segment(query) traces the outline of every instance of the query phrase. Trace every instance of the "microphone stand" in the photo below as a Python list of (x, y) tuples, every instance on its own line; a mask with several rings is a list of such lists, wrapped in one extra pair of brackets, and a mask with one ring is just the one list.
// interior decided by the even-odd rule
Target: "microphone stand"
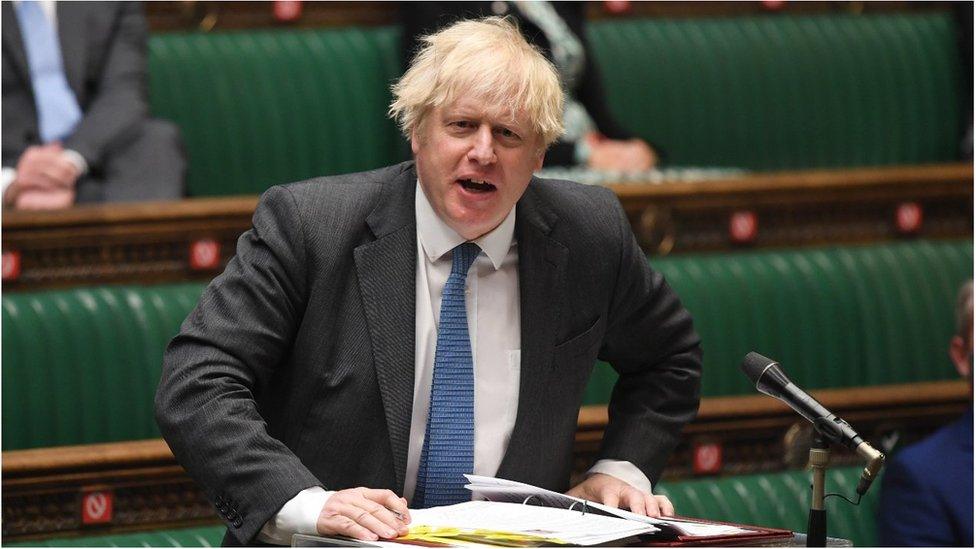
[(829, 443), (825, 437), (814, 429), (812, 442), (809, 454), (809, 466), (812, 471), (812, 496), (808, 519), (806, 547), (826, 547), (826, 521), (825, 500), (825, 484), (826, 468), (830, 459)]

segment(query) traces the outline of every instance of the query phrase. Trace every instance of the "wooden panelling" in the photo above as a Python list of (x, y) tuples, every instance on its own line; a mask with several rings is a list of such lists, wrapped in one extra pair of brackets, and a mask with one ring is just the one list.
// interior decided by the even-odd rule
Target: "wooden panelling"
[[(973, 230), (973, 164), (765, 173), (707, 181), (666, 181), (654, 184), (607, 184), (618, 194), (644, 249), (653, 254), (871, 242), (920, 237), (927, 238), (970, 237)], [(60, 212), (3, 212), (4, 291), (14, 291), (112, 283), (145, 283), (209, 279), (221, 271), (233, 254), (237, 237), (249, 227), (257, 197), (201, 198), (170, 202), (81, 206)], [(200, 240), (217, 243), (219, 257), (212, 268), (193, 269), (191, 259), (192, 245)], [(734, 215), (752, 215), (757, 228), (753, 241), (736, 242), (729, 231)], [(918, 207), (920, 225), (915, 232), (900, 233), (896, 220), (900, 206)], [(8, 261), (17, 261), (16, 276), (8, 276)]]
[[(187, 477), (162, 439), (4, 452), (2, 458), (2, 537), (8, 541), (81, 533), (103, 533), (214, 522), (217, 515), (195, 484)], [(722, 474), (781, 470), (804, 465), (808, 446), (806, 423), (779, 401), (762, 395), (704, 399), (697, 419), (686, 427), (683, 439), (664, 472), (664, 479), (691, 477), (694, 447), (705, 442), (721, 447)], [(970, 387), (964, 380), (862, 388), (813, 391), (813, 395), (829, 409), (852, 424), (867, 439), (880, 448), (894, 436), (901, 437), (901, 443), (915, 440), (966, 411), (972, 402)], [(580, 410), (576, 439), (574, 480), (578, 480), (594, 460), (608, 417), (604, 406), (591, 406)], [(94, 489), (109, 493), (113, 499), (113, 521), (99, 526), (84, 526), (79, 515), (83, 494)], [(835, 465), (858, 463), (857, 458), (845, 450), (837, 448), (831, 463)]]

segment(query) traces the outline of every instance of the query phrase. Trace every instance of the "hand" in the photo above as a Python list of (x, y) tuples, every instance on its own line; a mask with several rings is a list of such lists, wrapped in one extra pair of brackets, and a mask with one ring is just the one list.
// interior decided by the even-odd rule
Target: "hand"
[[(28, 209), (52, 209), (70, 206), (73, 202), (75, 184), (80, 174), (76, 165), (66, 158), (59, 142), (50, 144), (30, 147), (20, 156), (16, 168), (16, 178), (5, 191), (3, 198), (5, 205)], [(40, 191), (44, 192), (59, 191), (47, 197), (42, 197), (36, 193), (22, 202), (19, 196), (29, 191)], [(70, 195), (70, 201), (64, 202)]]
[(14, 208), (22, 210), (48, 210), (63, 209), (71, 207), (74, 203), (75, 197), (75, 188), (61, 188), (44, 190), (32, 188), (20, 190), (14, 201)]
[(604, 504), (612, 507), (627, 508), (632, 512), (653, 517), (669, 517), (675, 515), (673, 506), (666, 496), (652, 494), (644, 492), (621, 480), (609, 475), (597, 473), (589, 476), (586, 480), (567, 492), (568, 495), (577, 497)]
[(589, 139), (590, 151), (588, 166), (593, 169), (615, 171), (634, 172), (648, 170), (655, 166), (657, 162), (656, 154), (647, 143), (639, 139), (633, 139), (625, 141)]
[[(407, 534), (410, 518), (406, 500), (398, 497), (390, 490), (374, 489), (361, 487), (338, 491), (327, 500), (317, 520), (317, 530), (320, 535), (343, 535), (366, 541), (375, 541), (380, 538), (391, 539)], [(402, 520), (395, 515), (394, 511), (401, 514)]]

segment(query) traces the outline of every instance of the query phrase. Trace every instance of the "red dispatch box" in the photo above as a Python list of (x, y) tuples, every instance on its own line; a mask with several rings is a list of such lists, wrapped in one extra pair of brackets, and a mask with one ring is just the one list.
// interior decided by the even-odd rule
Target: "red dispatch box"
[(81, 513), (82, 525), (111, 523), (113, 516), (113, 509), (114, 495), (111, 490), (99, 490), (97, 491), (83, 492), (81, 500)]

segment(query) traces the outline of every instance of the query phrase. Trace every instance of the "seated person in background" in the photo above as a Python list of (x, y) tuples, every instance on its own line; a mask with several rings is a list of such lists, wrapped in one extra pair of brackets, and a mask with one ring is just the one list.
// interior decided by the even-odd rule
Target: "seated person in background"
[[(973, 411), (972, 406), (967, 414), (922, 441), (901, 450), (890, 462), (884, 475), (879, 511), (879, 541), (882, 546), (956, 546), (972, 547), (974, 539), (973, 530)], [(969, 382), (971, 399), (973, 384), (973, 284), (971, 280), (960, 289), (956, 307), (956, 335), (950, 340), (949, 355), (959, 374)]]
[(646, 170), (658, 165), (658, 153), (646, 142), (633, 136), (616, 122), (607, 107), (600, 77), (587, 44), (584, 30), (586, 2), (548, 2), (542, 1), (486, 2), (409, 2), (401, 4), (401, 18), (404, 29), (404, 51), (409, 56), (418, 50), (418, 38), (463, 18), (495, 15), (513, 17), (527, 40), (539, 47), (555, 65), (566, 93), (564, 116), (565, 134), (548, 150), (545, 166), (563, 166), (582, 165), (592, 169), (629, 172)]
[(2, 3), (2, 178), (4, 207), (20, 209), (61, 209), (76, 203), (179, 199), (183, 194), (185, 162), (178, 130), (170, 123), (148, 118), (146, 58), (147, 29), (140, 4), (125, 2), (43, 2), (24, 0)]
[(651, 492), (685, 424), (695, 416), (699, 402), (701, 349), (688, 312), (639, 248), (617, 197), (606, 188), (533, 178), (549, 146), (562, 131), (562, 93), (555, 69), (507, 20), (494, 18), (458, 23), (430, 36), (395, 89), (390, 111), (410, 140), (414, 160), (370, 172), (315, 179), (267, 190), (225, 271), (210, 284), (166, 351), (156, 402), (156, 418), (173, 452), (230, 526), (225, 543), (289, 543), (293, 533), (341, 534), (369, 541), (405, 534), (409, 508), (460, 503), (471, 498), (462, 473), (498, 476), (561, 491), (569, 489), (574, 435), (583, 394), (597, 357), (610, 362), (620, 375), (609, 404), (609, 422), (597, 462), (571, 494), (652, 515), (674, 513), (668, 500)]

